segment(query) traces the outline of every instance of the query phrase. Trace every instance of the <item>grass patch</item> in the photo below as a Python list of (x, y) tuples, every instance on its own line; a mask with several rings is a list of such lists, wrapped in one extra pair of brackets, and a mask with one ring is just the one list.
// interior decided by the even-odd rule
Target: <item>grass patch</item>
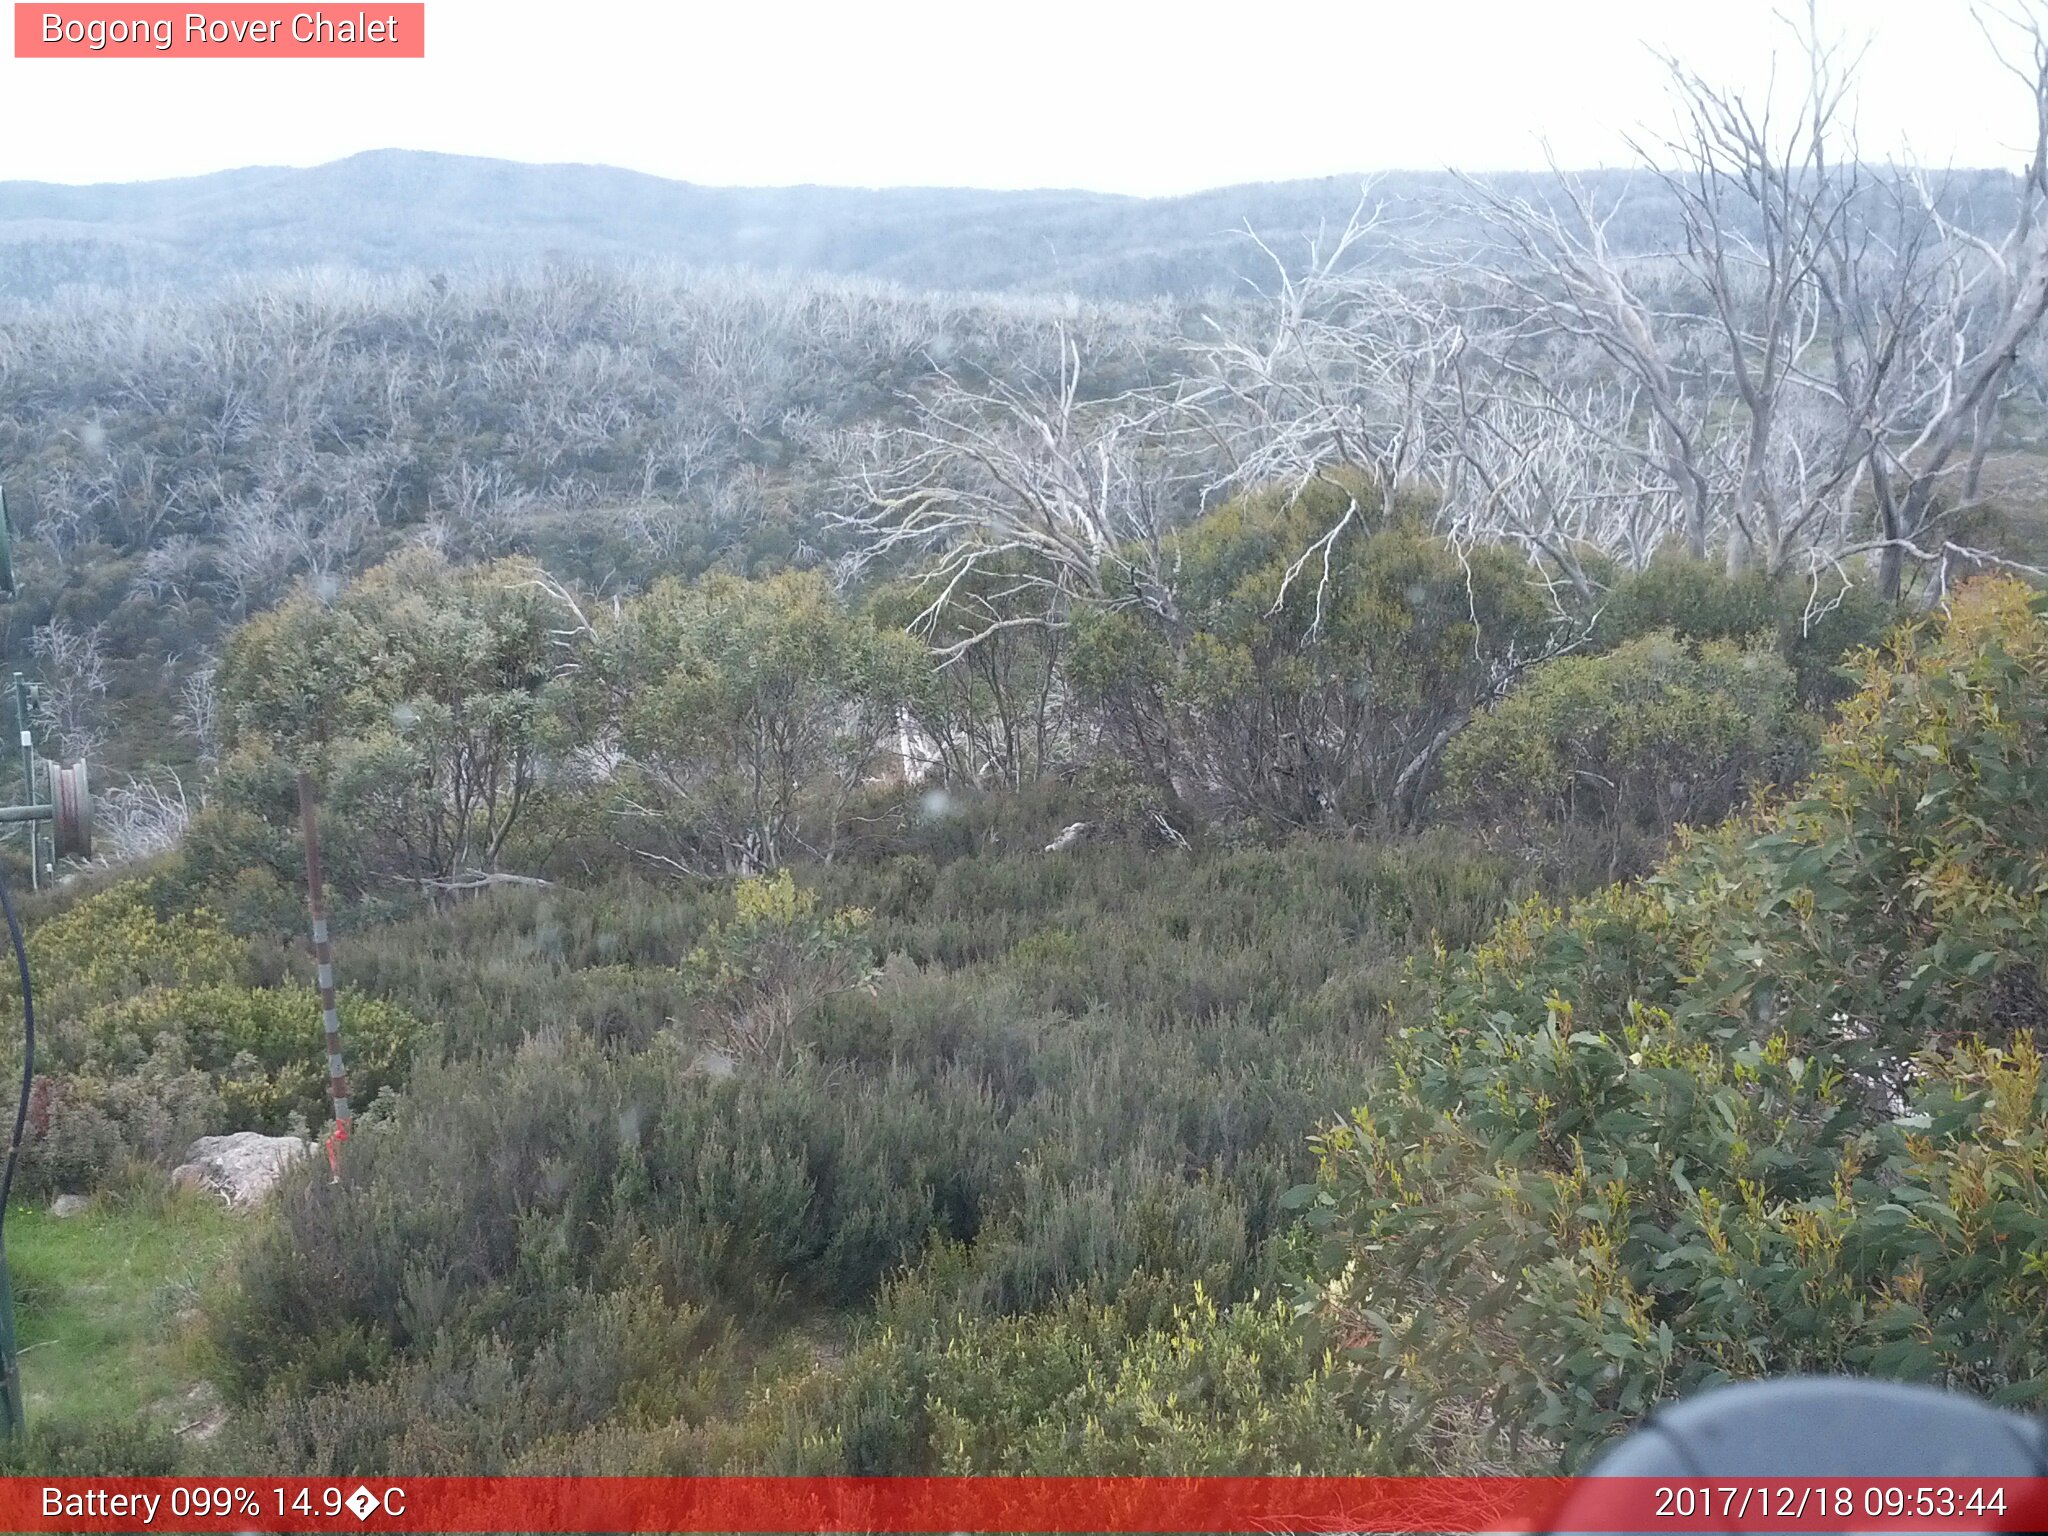
[(155, 1418), (174, 1431), (201, 1413), (211, 1391), (194, 1400), (190, 1395), (205, 1382), (203, 1334), (196, 1309), (200, 1293), (221, 1269), (249, 1224), (210, 1197), (154, 1192), (119, 1201), (103, 1196), (84, 1212), (61, 1220), (40, 1209), (16, 1206), (6, 1223), (6, 1244), (14, 1291), (28, 1423), (130, 1423)]

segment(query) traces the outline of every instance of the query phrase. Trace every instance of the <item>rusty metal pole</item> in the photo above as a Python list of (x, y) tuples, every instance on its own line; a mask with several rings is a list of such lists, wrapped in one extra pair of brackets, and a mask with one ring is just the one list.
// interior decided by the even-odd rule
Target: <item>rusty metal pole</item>
[(329, 1085), (335, 1124), (326, 1146), (331, 1172), (338, 1180), (340, 1163), (339, 1146), (348, 1139), (351, 1115), (340, 1035), (331, 941), (325, 914), (314, 792), (306, 772), (298, 772), (296, 782), (305, 853), (312, 937), (327, 1054)]

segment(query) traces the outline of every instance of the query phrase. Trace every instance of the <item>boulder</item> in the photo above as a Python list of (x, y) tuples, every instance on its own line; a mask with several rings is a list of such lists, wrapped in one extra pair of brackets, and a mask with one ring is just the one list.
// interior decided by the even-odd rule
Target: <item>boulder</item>
[(1063, 852), (1077, 845), (1090, 831), (1090, 822), (1078, 821), (1069, 825), (1050, 843), (1046, 845), (1043, 851), (1048, 854)]
[(290, 1136), (269, 1136), (253, 1132), (240, 1132), (197, 1139), (188, 1150), (185, 1162), (171, 1172), (171, 1181), (179, 1188), (212, 1190), (232, 1208), (258, 1204), (273, 1189), (291, 1163), (313, 1151), (313, 1143)]

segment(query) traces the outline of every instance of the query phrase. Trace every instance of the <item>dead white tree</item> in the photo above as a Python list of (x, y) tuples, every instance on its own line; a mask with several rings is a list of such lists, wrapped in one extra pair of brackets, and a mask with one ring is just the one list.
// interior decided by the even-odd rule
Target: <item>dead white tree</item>
[[(178, 684), (180, 704), (171, 721), (192, 745), (200, 765), (209, 771), (219, 762), (224, 736), (218, 692), (218, 663), (210, 659), (186, 673)], [(176, 677), (175, 657), (165, 669), (167, 681)]]
[[(1546, 339), (1534, 358), (1521, 306), (1472, 304), (1475, 280), (1497, 301), (1502, 284), (1425, 248), (1406, 251), (1423, 276), (1382, 277), (1358, 257), (1372, 236), (1400, 240), (1368, 193), (1335, 238), (1313, 241), (1299, 270), (1261, 242), (1278, 275), (1251, 326), (1230, 315), (1195, 347), (1198, 380), (1179, 399), (1192, 435), (1210, 435), (1226, 449), (1227, 487), (1296, 486), (1346, 470), (1345, 485), (1364, 488), (1286, 570), (1276, 601), (1304, 581), (1314, 581), (1317, 632), (1336, 546), (1392, 492), (1418, 487), (1443, 533), (1455, 542), (1507, 543), (1524, 550), (1543, 578), (1591, 596), (1587, 557), (1594, 550), (1639, 567), (1675, 528), (1676, 499), (1642, 461), (1657, 448), (1642, 421), (1643, 387)], [(1490, 331), (1475, 345), (1475, 314)]]
[[(1470, 203), (1497, 238), (1496, 250), (1465, 265), (1492, 295), (1476, 347), (1493, 362), (1493, 389), (1518, 394), (1637, 463), (1679, 506), (1684, 535), (1695, 556), (1718, 547), (1730, 565), (1779, 572), (1875, 555), (1876, 579), (1889, 596), (1900, 592), (1907, 560), (1972, 554), (1930, 533), (1944, 513), (1972, 502), (2016, 358), (2048, 310), (2048, 44), (2032, 14), (1979, 13), (1999, 61), (2029, 92), (2031, 160), (2014, 188), (2014, 215), (2003, 233), (1986, 234), (1917, 175), (1864, 162), (1849, 124), (1856, 60), (1821, 38), (1811, 9), (1796, 29), (1805, 69), (1791, 108), (1715, 88), (1670, 59), (1679, 127), (1642, 152), (1679, 211), (1683, 239), (1673, 253), (1622, 255), (1606, 238), (1619, 204), (1599, 207), (1579, 182), (1560, 173), (1554, 199), (1538, 203), (1468, 178)], [(1552, 367), (1557, 354), (1590, 348), (1634, 394), (1635, 432), (1586, 411), (1581, 381)]]
[(1406, 483), (1421, 470), (1429, 455), (1433, 399), (1445, 372), (1463, 345), (1463, 335), (1439, 299), (1419, 288), (1376, 277), (1360, 263), (1361, 250), (1374, 236), (1385, 236), (1386, 214), (1368, 188), (1337, 235), (1313, 239), (1298, 270), (1253, 232), (1246, 232), (1275, 269), (1272, 286), (1259, 295), (1256, 327), (1210, 318), (1209, 333), (1192, 346), (1197, 379), (1180, 401), (1196, 432), (1214, 437), (1226, 451), (1229, 482), (1237, 487), (1300, 484), (1329, 469), (1343, 466), (1386, 488)]
[(1365, 257), (1373, 245), (1398, 236), (1368, 183), (1342, 229), (1310, 239), (1299, 267), (1252, 231), (1246, 232), (1272, 266), (1274, 277), (1249, 310), (1208, 317), (1207, 332), (1191, 343), (1192, 377), (1174, 401), (1183, 436), (1188, 445), (1212, 450), (1217, 466), (1204, 488), (1205, 495), (1278, 486), (1300, 491), (1317, 479), (1336, 478), (1345, 491), (1343, 511), (1289, 563), (1274, 595), (1276, 611), (1299, 583), (1314, 582), (1310, 636), (1320, 633), (1338, 544), (1406, 486), (1439, 486), (1444, 448), (1444, 397), (1466, 343), (1463, 327), (1442, 294), (1423, 284), (1378, 276)]
[(1861, 296), (1848, 307), (1863, 327), (1885, 335), (1888, 326), (1861, 319), (1872, 308), (1900, 335), (1898, 350), (1908, 359), (1898, 407), (1879, 416), (1868, 469), (1877, 512), (1875, 550), (1885, 591), (1896, 591), (1908, 557), (1934, 565), (1938, 592), (1954, 559), (1989, 559), (1986, 552), (1960, 546), (1938, 529), (1944, 509), (1960, 510), (1979, 503), (1984, 462), (1995, 439), (2002, 403), (2018, 383), (2018, 360), (2048, 315), (2048, 43), (2038, 14), (1985, 6), (1976, 18), (2002, 68), (2031, 97), (2030, 159), (2016, 186), (2012, 221), (1996, 235), (1983, 233), (1945, 206), (1949, 200), (1918, 175), (1908, 181), (1931, 233), (1922, 262), (1901, 264), (1900, 282), (1875, 304)]
[(1568, 588), (1580, 603), (1594, 599), (1598, 584), (1588, 565), (1595, 553), (1613, 558), (1625, 569), (1640, 570), (1681, 526), (1682, 505), (1673, 487), (1644, 467), (1638, 391), (1623, 381), (1587, 385), (1543, 399), (1492, 387), (1468, 355), (1455, 365), (1439, 407), (1442, 420), (1426, 475), (1440, 491), (1439, 527), (1456, 543), (1502, 543), (1524, 550), (1535, 569)]
[(1188, 474), (1170, 450), (1165, 407), (1132, 393), (1094, 400), (1084, 390), (1084, 351), (1061, 331), (1057, 377), (971, 386), (942, 368), (932, 396), (913, 402), (914, 424), (868, 440), (845, 503), (832, 519), (854, 538), (856, 564), (889, 557), (910, 558), (929, 601), (911, 627), (926, 634), (971, 579), (998, 566), (1013, 603), (971, 633), (938, 648), (943, 657), (958, 656), (1001, 629), (1025, 625), (1059, 625), (1068, 600), (1078, 597), (1110, 607), (1138, 603), (1164, 616), (1172, 613), (1170, 513)]
[[(1705, 465), (1701, 416), (1682, 381), (1675, 347), (1660, 334), (1661, 312), (1639, 291), (1627, 264), (1608, 244), (1607, 227), (1617, 209), (1597, 211), (1581, 186), (1560, 171), (1556, 181), (1565, 210), (1519, 198), (1477, 180), (1465, 183), (1474, 207), (1501, 242), (1494, 260), (1474, 259), (1470, 273), (1457, 274), (1486, 295), (1471, 311), (1495, 392), (1510, 393), (1564, 417), (1573, 429), (1640, 456), (1644, 469), (1672, 488), (1680, 502), (1684, 536), (1695, 555), (1706, 554), (1716, 496)], [(1552, 364), (1555, 353), (1575, 347), (1598, 356), (1610, 377), (1629, 379), (1646, 428), (1633, 438), (1619, 436), (1577, 410), (1576, 379), (1560, 380)]]
[(95, 810), (99, 851), (93, 862), (101, 868), (113, 868), (174, 850), (180, 843), (193, 811), (181, 778), (173, 769), (163, 768), (102, 793)]
[(98, 760), (109, 736), (105, 705), (110, 683), (106, 668), (104, 626), (80, 628), (60, 618), (33, 630), (30, 644), (41, 680), (32, 706), (52, 755), (65, 760)]

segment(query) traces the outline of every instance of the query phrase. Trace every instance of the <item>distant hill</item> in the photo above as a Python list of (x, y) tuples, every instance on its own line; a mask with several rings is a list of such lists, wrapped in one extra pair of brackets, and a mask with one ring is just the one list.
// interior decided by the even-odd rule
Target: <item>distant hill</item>
[[(1361, 178), (1258, 184), (1171, 198), (1146, 199), (1075, 191), (997, 192), (959, 189), (711, 188), (603, 166), (541, 165), (409, 151), (377, 151), (310, 169), (248, 168), (181, 180), (76, 187), (24, 182), (0, 183), (0, 295), (41, 299), (72, 285), (202, 287), (220, 278), (312, 266), (381, 271), (499, 266), (548, 259), (653, 261), (868, 276), (920, 288), (1061, 290), (1102, 298), (1187, 296), (1234, 285), (1265, 265), (1244, 228), (1284, 242), (1342, 222), (1359, 199)], [(1383, 178), (1375, 193), (1416, 216), (1451, 186), (1446, 174), (1412, 173)], [(1602, 179), (1641, 184), (1656, 205), (1655, 183), (1640, 173), (1614, 172)]]

